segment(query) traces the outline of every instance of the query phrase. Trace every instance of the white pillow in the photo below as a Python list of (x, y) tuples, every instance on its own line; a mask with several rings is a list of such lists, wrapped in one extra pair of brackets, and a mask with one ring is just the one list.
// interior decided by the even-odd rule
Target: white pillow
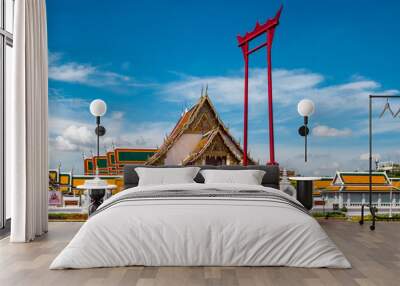
[(139, 180), (138, 185), (141, 186), (156, 185), (175, 184), (194, 183), (194, 179), (201, 168), (197, 167), (173, 168), (154, 168), (136, 167), (135, 170), (139, 176)]
[(257, 185), (261, 185), (262, 179), (266, 172), (261, 170), (223, 170), (207, 169), (200, 172), (204, 178), (206, 184), (215, 183), (221, 183), (240, 184)]

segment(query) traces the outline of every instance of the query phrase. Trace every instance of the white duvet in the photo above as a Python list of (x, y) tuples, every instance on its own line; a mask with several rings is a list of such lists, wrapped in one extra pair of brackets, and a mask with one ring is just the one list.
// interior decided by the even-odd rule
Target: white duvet
[(68, 245), (51, 264), (50, 269), (106, 267), (135, 265), (158, 266), (279, 266), (349, 268), (350, 264), (341, 252), (323, 230), (315, 219), (297, 208), (287, 204), (255, 198), (243, 198), (227, 197), (221, 198), (207, 197), (157, 198), (123, 201), (113, 204), (117, 200), (134, 192), (180, 190), (202, 190), (212, 188), (220, 190), (260, 190), (295, 201), (280, 191), (275, 189), (251, 185), (211, 184), (182, 184), (178, 185), (152, 186), (131, 188), (112, 197), (100, 206), (102, 210), (87, 221)]

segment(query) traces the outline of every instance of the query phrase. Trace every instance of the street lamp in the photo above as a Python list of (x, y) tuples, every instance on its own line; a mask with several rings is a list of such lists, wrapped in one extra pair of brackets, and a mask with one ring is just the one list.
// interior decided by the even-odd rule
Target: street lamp
[(308, 117), (312, 115), (314, 112), (315, 107), (313, 101), (312, 101), (308, 99), (304, 99), (299, 102), (297, 107), (298, 111), (299, 114), (304, 117), (304, 125), (301, 126), (298, 131), (300, 135), (304, 137), (305, 139), (305, 162), (307, 162), (307, 135), (309, 134), (309, 130), (307, 126), (308, 124)]
[[(100, 99), (96, 99), (91, 102), (90, 107), (90, 111), (92, 115), (96, 117), (96, 122), (97, 126), (95, 130), (95, 134), (97, 135), (97, 158), (99, 158), (99, 142), (100, 136), (101, 136), (105, 135), (106, 131), (104, 127), (100, 125), (100, 117), (104, 115), (105, 114), (107, 110), (107, 106), (105, 102)], [(99, 174), (98, 167), (96, 163), (96, 176), (100, 175)]]
[(99, 175), (98, 163), (99, 157), (99, 142), (100, 136), (102, 136), (106, 133), (106, 129), (100, 125), (100, 117), (106, 113), (107, 109), (107, 105), (102, 99), (96, 99), (91, 102), (90, 107), (90, 111), (92, 115), (96, 117), (96, 124), (95, 133), (97, 137), (97, 160), (98, 161), (94, 160), (94, 164), (96, 169), (96, 174), (94, 178), (89, 180), (86, 180), (84, 185), (78, 186), (78, 189), (83, 189), (88, 190), (89, 195), (91, 203), (88, 209), (89, 215), (95, 212), (98, 207), (102, 204), (107, 189), (115, 188), (111, 185), (109, 186), (106, 181), (101, 179)]

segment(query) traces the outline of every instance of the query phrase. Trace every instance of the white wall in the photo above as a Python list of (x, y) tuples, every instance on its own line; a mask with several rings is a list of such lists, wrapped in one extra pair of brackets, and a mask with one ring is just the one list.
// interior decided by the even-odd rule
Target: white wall
[(168, 152), (166, 156), (165, 163), (167, 165), (178, 165), (191, 153), (198, 143), (202, 137), (202, 134), (183, 134)]

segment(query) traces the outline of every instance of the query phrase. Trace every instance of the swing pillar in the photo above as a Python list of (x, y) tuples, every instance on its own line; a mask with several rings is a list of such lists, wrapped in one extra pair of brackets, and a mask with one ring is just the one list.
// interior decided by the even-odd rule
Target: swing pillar
[[(246, 33), (243, 37), (239, 35), (237, 37), (239, 47), (241, 47), (245, 63), (244, 90), (243, 135), (243, 164), (245, 167), (248, 163), (248, 75), (249, 55), (264, 47), (267, 47), (267, 71), (268, 93), (268, 112), (269, 144), (269, 165), (274, 165), (278, 164), (275, 160), (274, 132), (273, 115), (273, 111), (272, 66), (271, 52), (275, 29), (279, 24), (279, 19), (283, 6), (281, 6), (274, 18), (267, 20), (264, 24), (260, 24), (257, 22), (253, 31)], [(249, 43), (258, 37), (266, 33), (266, 41), (263, 43), (249, 50)]]
[(268, 31), (267, 36), (267, 55), (268, 83), (268, 105), (269, 127), (269, 141), (270, 161), (267, 163), (271, 165), (276, 165), (275, 157), (274, 138), (274, 132), (273, 115), (273, 111), (272, 88), (272, 64), (271, 55), (272, 43), (275, 29), (272, 29)]

